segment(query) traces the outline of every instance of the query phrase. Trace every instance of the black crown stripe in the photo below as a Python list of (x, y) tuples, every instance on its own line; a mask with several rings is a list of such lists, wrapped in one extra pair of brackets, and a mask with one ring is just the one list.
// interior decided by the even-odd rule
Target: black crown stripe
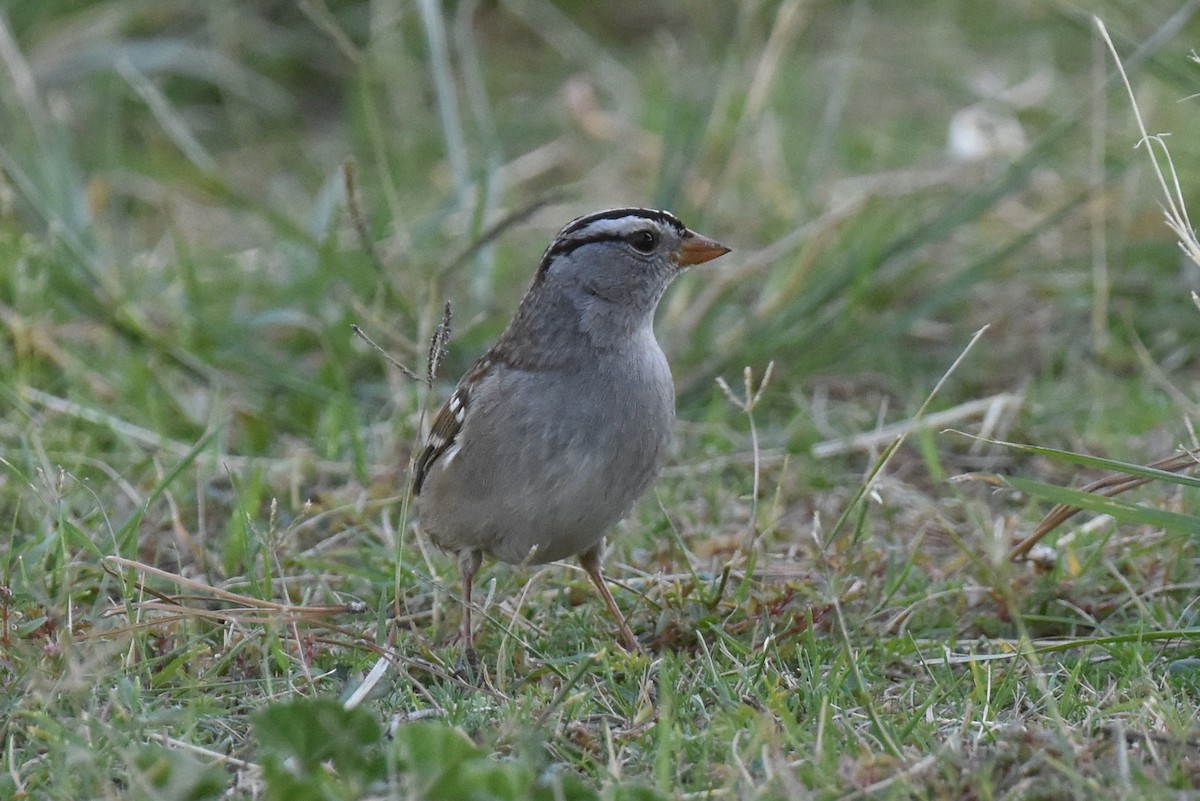
[(649, 219), (663, 225), (673, 226), (681, 236), (687, 229), (679, 219), (669, 212), (651, 209), (631, 207), (601, 211), (578, 218), (567, 225), (558, 235), (544, 253), (538, 272), (539, 276), (554, 257), (567, 254), (582, 246), (598, 242), (619, 240), (623, 237), (618, 233), (610, 231), (586, 236), (572, 238), (572, 234), (578, 233), (597, 221), (631, 218)]
[(653, 220), (661, 224), (673, 226), (681, 235), (686, 229), (682, 222), (671, 213), (661, 210), (632, 207), (601, 211), (580, 217), (565, 226), (557, 237), (561, 239), (598, 221), (619, 219), (625, 217), (633, 217)]

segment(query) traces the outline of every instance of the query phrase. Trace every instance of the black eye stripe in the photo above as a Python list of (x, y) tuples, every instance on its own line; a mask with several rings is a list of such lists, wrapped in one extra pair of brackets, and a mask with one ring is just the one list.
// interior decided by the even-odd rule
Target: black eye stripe
[(567, 254), (582, 246), (599, 242), (612, 241), (623, 241), (625, 237), (620, 234), (608, 232), (589, 236), (557, 241), (547, 252), (547, 258)]
[[(629, 234), (614, 232), (608, 232), (558, 241), (547, 251), (543, 261), (545, 262), (554, 257), (569, 254), (579, 247), (600, 242), (612, 241), (628, 243), (641, 253), (649, 253), (658, 243), (658, 235), (643, 229)], [(647, 233), (651, 234), (651, 241), (644, 248), (638, 240), (638, 237)]]
[(545, 252), (535, 276), (535, 284), (539, 282), (552, 261), (557, 257), (568, 254), (585, 245), (607, 241), (629, 241), (629, 237), (637, 233), (639, 229), (621, 231), (617, 231), (610, 228), (602, 232), (580, 235), (587, 227), (597, 222), (630, 218), (632, 227), (635, 220), (649, 220), (661, 226), (668, 226), (673, 228), (681, 238), (687, 230), (683, 223), (671, 213), (659, 210), (632, 207), (601, 211), (578, 218), (563, 228)]

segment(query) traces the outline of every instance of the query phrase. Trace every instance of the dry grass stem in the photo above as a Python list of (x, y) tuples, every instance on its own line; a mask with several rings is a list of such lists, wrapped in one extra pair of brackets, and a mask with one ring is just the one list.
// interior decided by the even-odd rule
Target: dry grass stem
[(882, 426), (872, 431), (817, 443), (810, 451), (815, 458), (826, 458), (861, 451), (873, 452), (902, 435), (916, 431), (939, 430), (980, 416), (984, 416), (983, 429), (991, 428), (1006, 414), (1020, 407), (1024, 401), (1024, 395), (1015, 393), (1001, 393), (985, 398), (964, 402), (950, 409)]
[[(1013, 561), (1021, 559), (1050, 532), (1082, 510), (1081, 507), (1064, 504), (1058, 504), (1051, 509), (1031, 534), (1015, 546), (1009, 554), (1009, 559)], [(1114, 472), (1081, 487), (1080, 491), (1094, 494), (1104, 497), (1113, 497), (1151, 482), (1157, 479), (1120, 472)], [(1195, 468), (1200, 462), (1200, 451), (1190, 450), (1147, 464), (1146, 468), (1171, 473), (1180, 473)]]
[[(1121, 59), (1103, 21), (1098, 17), (1092, 17), (1113, 57), (1122, 78), (1141, 137), (1137, 146), (1144, 145), (1161, 190), (1165, 205), (1164, 212), (1167, 225), (1178, 238), (1179, 246), (1195, 266), (1200, 267), (1200, 244), (1190, 220), (1178, 176), (1163, 134), (1148, 135), (1135, 95)], [(1156, 145), (1161, 150), (1162, 158), (1166, 163), (1166, 174), (1154, 149)]]

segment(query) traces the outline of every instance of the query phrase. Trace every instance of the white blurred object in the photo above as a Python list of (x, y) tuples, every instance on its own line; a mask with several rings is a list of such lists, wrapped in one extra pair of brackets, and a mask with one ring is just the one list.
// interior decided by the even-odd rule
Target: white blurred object
[(958, 110), (952, 117), (948, 126), (947, 149), (950, 156), (961, 161), (976, 161), (998, 156), (1017, 156), (1026, 149), (1027, 143), (1023, 127), (1011, 111), (980, 104)]
[(949, 156), (962, 161), (976, 161), (994, 157), (1011, 157), (1021, 154), (1029, 145), (1023, 127), (1017, 117), (1017, 112), (1037, 105), (1047, 98), (1052, 85), (1052, 74), (1047, 70), (1041, 70), (1020, 83), (1010, 87), (1004, 86), (1002, 80), (992, 73), (980, 73), (969, 80), (971, 87), (982, 99), (954, 113), (948, 125), (947, 149)]

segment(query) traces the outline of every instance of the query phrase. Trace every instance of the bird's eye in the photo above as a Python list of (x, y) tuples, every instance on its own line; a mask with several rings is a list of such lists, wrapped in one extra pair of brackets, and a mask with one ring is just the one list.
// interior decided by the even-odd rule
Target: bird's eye
[(652, 252), (657, 247), (659, 239), (657, 234), (650, 230), (641, 230), (632, 234), (628, 240), (629, 244), (636, 250), (642, 253), (647, 254)]

